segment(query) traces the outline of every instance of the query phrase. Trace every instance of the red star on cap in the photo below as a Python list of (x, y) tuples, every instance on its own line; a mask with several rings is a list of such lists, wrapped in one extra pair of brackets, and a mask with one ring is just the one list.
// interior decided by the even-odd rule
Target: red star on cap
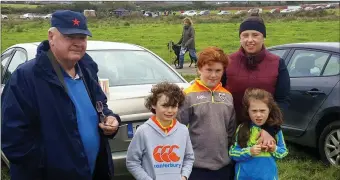
[(73, 26), (77, 25), (78, 27), (80, 22), (80, 21), (75, 18), (76, 19), (72, 20), (73, 22)]

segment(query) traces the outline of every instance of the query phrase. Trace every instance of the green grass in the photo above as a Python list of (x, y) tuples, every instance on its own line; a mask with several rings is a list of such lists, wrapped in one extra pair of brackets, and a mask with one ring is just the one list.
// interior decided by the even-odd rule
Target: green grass
[[(280, 180), (336, 180), (340, 180), (340, 169), (334, 167), (330, 167), (323, 164), (318, 158), (316, 154), (312, 149), (292, 144), (288, 144), (289, 153), (287, 157), (277, 162), (278, 166)], [(1, 180), (10, 180), (9, 175), (9, 171), (7, 167), (3, 164), (1, 168)]]
[[(90, 20), (89, 27), (94, 37), (88, 39), (90, 40), (116, 41), (137, 44), (147, 48), (159, 55), (164, 59), (169, 62), (169, 52), (166, 45), (171, 39), (177, 43), (180, 37), (182, 29), (181, 24), (170, 24), (157, 22), (144, 24), (131, 24), (121, 20), (117, 21)], [(285, 22), (275, 21), (277, 22), (266, 23), (267, 31), (267, 37), (264, 43), (267, 47), (280, 44), (302, 42), (316, 41), (327, 42), (339, 42), (339, 27), (338, 21), (311, 21), (307, 22), (303, 21), (293, 21)], [(240, 46), (238, 34), (239, 23), (200, 23), (194, 24), (196, 35), (196, 48), (198, 52), (204, 48), (211, 46), (217, 46), (223, 48), (226, 53), (230, 53), (236, 51)], [(1, 47), (2, 51), (12, 45), (19, 43), (41, 41), (47, 39), (47, 31), (49, 27), (48, 21), (15, 21), (11, 22), (7, 21), (2, 23)], [(170, 56), (175, 56), (171, 52)]]
[(9, 170), (6, 165), (6, 164), (1, 161), (1, 180), (10, 180), (9, 171)]
[(279, 177), (283, 180), (322, 180), (320, 179), (327, 180), (340, 180), (340, 169), (335, 167), (330, 167), (321, 162), (315, 149), (310, 148), (288, 143), (287, 145), (289, 152), (288, 156), (283, 159), (278, 161)]
[(24, 4), (1, 4), (1, 7), (5, 7), (18, 8), (34, 8), (38, 7), (38, 5)]

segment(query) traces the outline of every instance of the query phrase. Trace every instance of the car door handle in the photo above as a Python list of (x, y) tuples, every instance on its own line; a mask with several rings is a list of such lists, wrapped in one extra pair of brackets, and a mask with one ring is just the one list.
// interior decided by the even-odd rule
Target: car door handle
[(310, 90), (312, 91), (307, 91), (307, 94), (322, 94), (324, 92), (322, 91), (318, 91)]
[(320, 94), (324, 94), (324, 92), (317, 89), (312, 89), (308, 91), (306, 91), (306, 94), (310, 95), (314, 97), (315, 97)]

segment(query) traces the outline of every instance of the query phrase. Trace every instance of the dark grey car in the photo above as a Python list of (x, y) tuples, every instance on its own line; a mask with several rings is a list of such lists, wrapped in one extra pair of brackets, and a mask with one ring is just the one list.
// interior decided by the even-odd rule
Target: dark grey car
[(338, 41), (333, 43), (301, 43), (280, 45), (268, 48), (268, 50), (284, 59), (286, 63), (290, 76), (291, 82), (290, 107), (284, 113), (285, 119), (283, 127), (282, 125), (286, 140), (309, 147), (317, 148), (323, 161), (330, 164), (340, 166), (340, 76), (340, 46)]

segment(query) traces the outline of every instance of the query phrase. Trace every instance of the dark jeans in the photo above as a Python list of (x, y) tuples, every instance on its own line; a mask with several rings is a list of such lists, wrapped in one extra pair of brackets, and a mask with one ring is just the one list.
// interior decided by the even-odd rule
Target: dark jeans
[(191, 59), (195, 61), (196, 64), (197, 62), (196, 50), (194, 49), (188, 49), (181, 47), (179, 55), (179, 63), (180, 67), (183, 67), (184, 61), (184, 56), (187, 51), (189, 51), (190, 57)]
[(197, 168), (193, 167), (189, 180), (233, 180), (234, 176), (234, 167), (233, 163), (228, 164), (230, 165), (225, 166), (220, 169), (216, 170), (212, 170), (200, 168)]

